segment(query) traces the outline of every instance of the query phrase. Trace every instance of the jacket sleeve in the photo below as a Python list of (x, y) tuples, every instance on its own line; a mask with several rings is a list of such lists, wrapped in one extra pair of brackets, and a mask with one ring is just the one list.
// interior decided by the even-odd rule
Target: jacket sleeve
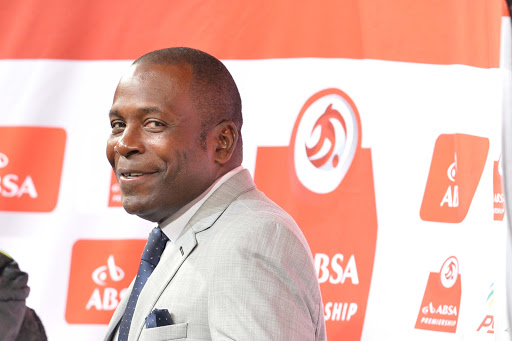
[(244, 226), (228, 229), (220, 236), (224, 242), (223, 250), (216, 259), (211, 260), (211, 270), (209, 275), (210, 285), (208, 296), (208, 312), (211, 335), (213, 340), (316, 340), (325, 338), (325, 325), (322, 312), (322, 301), (310, 251), (302, 237), (295, 232), (299, 230), (295, 225), (291, 227), (279, 222), (266, 221), (255, 216), (253, 221)]

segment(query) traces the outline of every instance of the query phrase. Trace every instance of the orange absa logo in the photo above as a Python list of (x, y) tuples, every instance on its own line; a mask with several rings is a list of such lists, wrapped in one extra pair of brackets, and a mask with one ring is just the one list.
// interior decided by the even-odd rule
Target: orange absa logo
[(439, 273), (431, 272), (429, 276), (423, 299), (421, 305), (415, 327), (417, 329), (454, 333), (456, 332), (458, 320), (461, 296), (461, 276), (459, 273), (459, 264), (456, 257), (450, 256), (443, 264)]
[(79, 240), (73, 245), (67, 303), (65, 316), (68, 323), (73, 324), (108, 324), (113, 313), (138, 270), (140, 259), (146, 240)]
[(481, 177), (485, 164), (489, 147), (489, 140), (483, 137), (461, 134), (441, 134), (435, 144), (432, 160), (420, 212), (421, 219), (427, 221), (458, 223), (462, 222), (467, 214)]
[(0, 211), (49, 212), (55, 208), (58, 199), (66, 139), (66, 133), (62, 128), (39, 127), (0, 127)]
[(505, 205), (504, 201), (505, 201), (503, 188), (502, 183), (502, 169), (503, 169), (501, 156), (498, 161), (494, 161), (493, 170), (493, 199), (494, 221), (503, 221), (505, 214)]
[(257, 185), (265, 194), (289, 213), (297, 222), (304, 234), (312, 250), (318, 280), (321, 287), (328, 339), (360, 340), (366, 309), (373, 267), (377, 234), (377, 223), (371, 154), (371, 150), (361, 147), (362, 132), (359, 115), (355, 104), (347, 94), (340, 90), (331, 88), (320, 91), (306, 101), (296, 119), (289, 146), (258, 147), (254, 178)]
[(116, 177), (114, 171), (111, 172), (110, 191), (109, 198), (108, 207), (122, 207), (122, 203), (120, 187)]

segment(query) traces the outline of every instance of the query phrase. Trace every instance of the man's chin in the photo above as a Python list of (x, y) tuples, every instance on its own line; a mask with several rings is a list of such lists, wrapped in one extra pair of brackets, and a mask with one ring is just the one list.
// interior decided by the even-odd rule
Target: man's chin
[(142, 203), (138, 200), (134, 200), (131, 198), (123, 198), (122, 201), (123, 207), (128, 214), (135, 215), (141, 218), (149, 221), (156, 222), (159, 220), (155, 213), (155, 209), (151, 209), (147, 204)]

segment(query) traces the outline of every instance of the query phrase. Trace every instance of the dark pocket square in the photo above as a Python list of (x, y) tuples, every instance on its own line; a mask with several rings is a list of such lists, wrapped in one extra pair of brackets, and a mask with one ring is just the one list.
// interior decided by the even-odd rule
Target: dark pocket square
[(173, 321), (170, 314), (167, 309), (154, 309), (146, 318), (146, 328), (152, 328), (170, 325), (173, 324)]

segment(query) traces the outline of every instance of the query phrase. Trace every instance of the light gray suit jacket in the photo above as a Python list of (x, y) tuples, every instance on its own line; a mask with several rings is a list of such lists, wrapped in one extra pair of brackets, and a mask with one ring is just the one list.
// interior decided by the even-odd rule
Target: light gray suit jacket
[[(244, 170), (235, 175), (217, 189), (204, 203), (191, 219), (178, 239), (166, 248), (158, 265), (148, 280), (139, 297), (132, 322), (128, 340), (237, 340), (325, 340), (326, 336), (322, 300), (310, 250), (302, 233), (291, 217), (256, 188), (248, 171)], [(155, 308), (168, 310), (174, 320), (174, 325), (152, 328), (145, 328), (145, 317)], [(133, 283), (112, 317), (105, 340), (111, 340), (124, 312)]]

